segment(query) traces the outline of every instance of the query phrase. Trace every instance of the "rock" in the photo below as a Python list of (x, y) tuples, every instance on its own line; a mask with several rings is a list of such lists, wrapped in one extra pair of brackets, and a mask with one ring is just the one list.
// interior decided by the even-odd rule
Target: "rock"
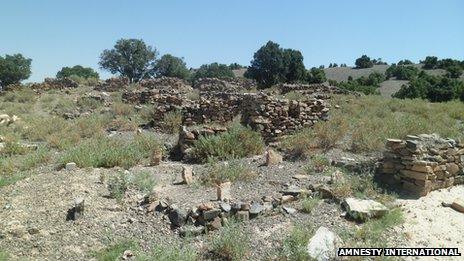
[(284, 195), (290, 195), (296, 197), (303, 193), (306, 193), (307, 191), (296, 186), (289, 186), (289, 187), (279, 192), (282, 193)]
[(188, 225), (179, 229), (179, 232), (180, 236), (185, 237), (196, 236), (200, 235), (205, 231), (205, 227), (203, 226), (198, 226)]
[(204, 211), (203, 214), (203, 219), (206, 221), (210, 221), (217, 217), (218, 217), (221, 212), (221, 210), (219, 209), (212, 209), (210, 210)]
[(123, 260), (128, 260), (135, 256), (133, 252), (130, 250), (126, 250), (123, 252), (122, 259)]
[(342, 204), (346, 211), (347, 211), (347, 215), (355, 220), (360, 221), (365, 221), (371, 218), (376, 218), (381, 217), (388, 212), (388, 208), (384, 206), (384, 205), (373, 200), (362, 200), (354, 198), (346, 198)]
[(78, 198), (74, 200), (74, 203), (72, 208), (68, 210), (66, 220), (76, 220), (80, 218), (84, 215), (84, 199), (80, 198)]
[(236, 216), (237, 220), (244, 221), (248, 221), (249, 219), (249, 212), (247, 211), (238, 211), (236, 214)]
[(184, 210), (177, 208), (173, 208), (169, 213), (168, 217), (171, 223), (174, 227), (180, 227), (184, 225), (186, 223), (187, 219), (187, 212)]
[(296, 213), (298, 211), (295, 209), (290, 207), (284, 206), (282, 206), (282, 208), (285, 212), (286, 213), (292, 215)]
[(217, 217), (213, 219), (213, 221), (208, 224), (209, 231), (210, 230), (217, 230), (221, 228), (222, 226), (222, 222), (220, 217)]
[(162, 152), (158, 150), (155, 150), (152, 152), (150, 165), (152, 166), (156, 166), (160, 164), (162, 160)]
[(248, 203), (241, 203), (240, 209), (244, 211), (249, 211), (251, 207), (252, 206)]
[(266, 160), (266, 166), (277, 165), (283, 162), (283, 157), (278, 153), (272, 149), (268, 149), (266, 152), (265, 156)]
[(226, 182), (219, 184), (217, 187), (217, 200), (222, 201), (226, 201), (231, 200), (231, 182)]
[(457, 211), (463, 213), (464, 213), (464, 200), (462, 198), (459, 198), (455, 199), (451, 205), (451, 209), (452, 208)]
[(198, 206), (198, 209), (202, 211), (210, 210), (214, 208), (214, 204), (210, 202), (206, 202), (208, 203), (203, 203)]
[(285, 195), (281, 197), (281, 204), (284, 204), (295, 200), (295, 197), (291, 195)]
[(316, 232), (314, 236), (309, 240), (307, 247), (307, 251), (312, 261), (312, 259), (320, 261), (327, 261), (336, 259), (336, 253), (337, 245), (339, 245), (340, 240), (337, 235), (325, 227), (320, 227)]
[(65, 168), (67, 171), (71, 171), (75, 169), (76, 169), (77, 165), (77, 164), (73, 162), (69, 162), (71, 163), (67, 163), (65, 166)]
[(224, 202), (223, 201), (220, 205), (221, 210), (225, 212), (230, 212), (232, 207), (231, 206), (230, 204)]
[(251, 206), (249, 211), (250, 215), (250, 216), (254, 217), (258, 215), (262, 212), (264, 211), (264, 206), (259, 203), (253, 203)]
[(305, 180), (309, 179), (309, 175), (306, 175), (299, 174), (292, 176), (293, 179), (300, 180)]
[(182, 179), (184, 184), (185, 184), (189, 185), (193, 183), (193, 171), (192, 167), (187, 166), (183, 166)]

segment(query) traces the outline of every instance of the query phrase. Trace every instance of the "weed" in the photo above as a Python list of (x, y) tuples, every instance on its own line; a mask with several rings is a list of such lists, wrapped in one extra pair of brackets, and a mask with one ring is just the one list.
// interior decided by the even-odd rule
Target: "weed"
[(311, 213), (314, 208), (319, 204), (321, 199), (317, 197), (306, 197), (301, 200), (301, 208), (302, 212), (307, 213)]
[(112, 261), (119, 260), (124, 252), (124, 251), (129, 250), (135, 251), (139, 248), (137, 244), (135, 242), (131, 241), (126, 241), (124, 242), (118, 243), (110, 246), (100, 251), (94, 253), (95, 258), (99, 261)]
[(201, 137), (195, 144), (193, 148), (193, 156), (200, 162), (206, 162), (212, 159), (221, 160), (225, 160), (237, 158), (240, 158), (263, 153), (265, 147), (262, 138), (260, 134), (237, 124), (231, 127), (227, 132), (217, 135)]
[(226, 260), (247, 260), (247, 257), (250, 250), (250, 240), (248, 234), (242, 231), (242, 230), (237, 223), (233, 222), (229, 222), (225, 227), (220, 230), (218, 234), (214, 237), (211, 243), (211, 251), (219, 257)]
[(204, 184), (219, 184), (228, 181), (234, 182), (240, 180), (250, 180), (255, 174), (248, 167), (241, 163), (237, 161), (231, 161), (229, 162), (211, 163), (205, 174), (201, 176), (201, 179)]
[(297, 226), (293, 227), (290, 234), (284, 239), (280, 253), (280, 256), (282, 260), (300, 261), (309, 260), (309, 256), (307, 252), (307, 245), (314, 232), (312, 226), (307, 225), (305, 226)]
[(124, 198), (125, 193), (128, 187), (128, 183), (129, 183), (127, 175), (123, 172), (117, 172), (116, 174), (109, 177), (107, 186), (110, 193), (110, 197), (120, 201)]
[(152, 173), (146, 171), (142, 171), (142, 172), (134, 174), (130, 182), (133, 186), (134, 186), (140, 191), (144, 193), (146, 193), (151, 192), (156, 183)]
[(163, 245), (161, 246), (155, 246), (153, 251), (151, 255), (144, 258), (140, 258), (139, 257), (140, 261), (145, 260), (150, 261), (148, 260), (167, 261), (175, 260), (182, 261), (194, 261), (199, 260), (198, 255), (193, 249), (186, 247), (181, 248), (168, 245)]
[(182, 115), (180, 111), (170, 111), (172, 112), (168, 112), (164, 117), (162, 126), (164, 131), (173, 134), (178, 132), (179, 128), (182, 124)]

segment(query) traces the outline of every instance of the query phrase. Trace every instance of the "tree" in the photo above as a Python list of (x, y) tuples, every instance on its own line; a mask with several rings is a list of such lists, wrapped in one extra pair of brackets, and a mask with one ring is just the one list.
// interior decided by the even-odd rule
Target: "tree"
[(154, 74), (154, 70), (153, 69), (157, 53), (156, 49), (146, 45), (143, 40), (135, 39), (119, 39), (116, 43), (113, 49), (108, 50), (104, 50), (100, 57), (100, 67), (109, 71), (114, 74), (119, 74), (128, 78), (130, 82), (137, 82), (143, 78), (147, 78)]
[(237, 63), (231, 63), (229, 66), (230, 69), (233, 70), (243, 69), (247, 67), (242, 65), (241, 65)]
[(423, 68), (426, 69), (433, 69), (437, 67), (438, 63), (438, 58), (434, 56), (427, 56), (424, 61), (421, 61), (422, 64), (423, 62)]
[(282, 50), (278, 44), (271, 41), (269, 41), (263, 46), (254, 54), (253, 59), (245, 74), (245, 77), (255, 79), (260, 86), (265, 87), (269, 87), (285, 80), (285, 66), (283, 54)]
[(76, 76), (81, 77), (87, 79), (92, 78), (97, 79), (99, 78), (99, 74), (89, 67), (84, 67), (80, 65), (75, 65), (77, 66), (69, 67), (64, 67), (56, 74), (56, 78), (60, 78), (59, 79), (68, 77), (72, 76)]
[(319, 68), (314, 67), (309, 71), (307, 73), (307, 77), (306, 81), (309, 83), (322, 83), (326, 81), (327, 80), (326, 77), (325, 72), (324, 70)]
[(200, 67), (193, 75), (193, 82), (194, 82), (201, 78), (231, 78), (235, 77), (234, 73), (233, 72), (229, 67), (230, 66), (223, 64), (214, 63), (207, 65), (207, 64), (200, 66)]
[(154, 66), (154, 72), (157, 77), (163, 76), (170, 77), (176, 77), (182, 79), (187, 79), (190, 73), (186, 66), (186, 64), (182, 59), (169, 54), (165, 54), (157, 61), (156, 62)]
[(29, 78), (31, 74), (31, 64), (32, 60), (24, 57), (20, 54), (15, 54), (13, 55), (5, 55), (5, 57), (0, 57), (0, 86), (6, 87), (8, 85), (18, 83), (21, 81)]
[(403, 59), (405, 60), (400, 60), (398, 63), (398, 65), (412, 65), (413, 63), (413, 62), (407, 59)]
[(284, 77), (286, 82), (294, 83), (297, 82), (301, 82), (305, 80), (306, 74), (306, 69), (303, 63), (303, 57), (300, 51), (295, 50), (291, 49), (284, 49), (283, 52), (285, 72), (285, 76)]
[(366, 55), (362, 55), (360, 58), (356, 59), (355, 64), (357, 69), (358, 68), (369, 68), (373, 67), (374, 64), (372, 60)]
[(413, 66), (400, 65), (398, 66), (394, 64), (393, 64), (386, 70), (386, 74), (387, 78), (396, 77), (396, 79), (401, 80), (410, 80), (415, 77), (419, 74), (419, 69)]

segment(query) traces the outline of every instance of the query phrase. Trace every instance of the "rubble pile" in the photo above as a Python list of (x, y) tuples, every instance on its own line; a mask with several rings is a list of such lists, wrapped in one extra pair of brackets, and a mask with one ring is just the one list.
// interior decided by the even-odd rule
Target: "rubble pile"
[(139, 82), (139, 85), (144, 88), (150, 89), (165, 90), (175, 90), (181, 92), (187, 92), (192, 90), (193, 88), (189, 85), (183, 80), (178, 78), (170, 77), (160, 77), (158, 78), (146, 79)]
[(395, 139), (388, 139), (386, 145), (387, 150), (384, 155), (380, 170), (381, 180), (391, 185), (396, 185), (400, 186), (402, 191), (418, 196), (424, 196), (433, 190), (444, 188), (459, 184), (464, 184), (464, 143), (449, 139), (444, 139), (435, 134), (430, 135), (426, 134), (415, 136), (409, 135), (405, 140)]
[(120, 90), (127, 87), (129, 84), (129, 79), (125, 77), (113, 77), (115, 78), (110, 78), (104, 81), (105, 82), (101, 82), (93, 89), (100, 91), (112, 92)]
[(45, 78), (44, 82), (42, 83), (36, 83), (31, 85), (31, 88), (35, 90), (44, 90), (57, 89), (76, 88), (79, 86), (77, 82), (69, 78), (63, 78), (59, 79), (55, 78)]
[(217, 92), (240, 92), (255, 89), (257, 85), (256, 81), (250, 79), (242, 78), (227, 78), (223, 79), (213, 78), (202, 78), (195, 82), (193, 88), (201, 91), (210, 92), (212, 91)]

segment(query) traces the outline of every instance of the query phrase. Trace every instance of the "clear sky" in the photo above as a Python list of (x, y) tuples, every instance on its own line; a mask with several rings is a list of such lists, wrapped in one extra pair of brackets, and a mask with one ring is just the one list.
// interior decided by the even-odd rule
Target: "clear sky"
[[(233, 62), (248, 65), (254, 52), (268, 40), (273, 40), (283, 47), (298, 49), (303, 53), (306, 67), (327, 65), (331, 62), (353, 64), (355, 59), (363, 54), (391, 63), (405, 58), (416, 61), (428, 55), (464, 60), (464, 0), (321, 0), (317, 1), (277, 0), (183, 0), (131, 0), (81, 0), (77, 1), (59, 0), (0, 0), (0, 55), (19, 53), (33, 59), (31, 81), (39, 81), (48, 76), (54, 76), (61, 67), (79, 64), (97, 69), (99, 56), (102, 50), (111, 48), (118, 38), (138, 38), (157, 48), (161, 54), (170, 53), (184, 58), (189, 67), (196, 67), (206, 63), (217, 62), (229, 64)], [(110, 75), (99, 70), (104, 79)]]

